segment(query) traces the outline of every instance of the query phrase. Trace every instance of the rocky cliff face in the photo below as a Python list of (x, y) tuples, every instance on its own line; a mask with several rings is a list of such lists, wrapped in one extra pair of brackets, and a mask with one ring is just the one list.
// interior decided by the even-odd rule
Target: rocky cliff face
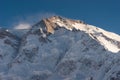
[(26, 34), (25, 33), (21, 39), (20, 39), (15, 36), (8, 31), (1, 29), (0, 32), (0, 63), (0, 79), (7, 80), (119, 80), (120, 78), (120, 59), (119, 61), (120, 53), (120, 36), (114, 33), (109, 32), (94, 26), (85, 23), (81, 21), (68, 19), (62, 17), (56, 16), (49, 18), (41, 20), (41, 21), (34, 25), (32, 27)]

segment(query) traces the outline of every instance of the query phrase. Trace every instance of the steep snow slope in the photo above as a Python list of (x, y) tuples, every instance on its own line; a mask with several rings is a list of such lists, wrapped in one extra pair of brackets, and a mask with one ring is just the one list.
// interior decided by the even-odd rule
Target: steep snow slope
[(14, 35), (13, 35), (5, 30), (4, 29), (0, 29), (0, 73), (2, 71), (6, 71), (8, 67), (6, 66), (9, 65), (10, 62), (16, 57), (18, 53), (17, 53), (19, 46), (19, 38), (18, 38)]
[[(68, 19), (57, 16), (55, 16), (50, 18), (44, 19), (36, 24), (32, 26), (32, 27), (27, 33), (23, 35), (23, 36), (20, 42), (17, 38), (13, 38), (9, 37), (9, 39), (15, 44), (16, 42), (17, 46), (16, 44), (17, 49), (13, 49), (7, 45), (9, 49), (3, 49), (3, 47), (0, 47), (0, 49), (4, 51), (8, 50), (10, 51), (5, 52), (1, 52), (2, 54), (9, 53), (7, 56), (11, 55), (7, 59), (5, 56), (6, 64), (4, 65), (2, 60), (1, 64), (3, 66), (0, 66), (1, 71), (0, 76), (0, 80), (31, 80), (120, 80), (120, 58), (119, 60), (120, 54), (119, 52), (120, 48), (120, 36), (116, 34), (109, 32), (91, 25), (85, 24), (85, 23), (81, 21)], [(3, 44), (3, 39), (1, 39), (0, 43)], [(5, 31), (8, 36), (9, 32)], [(12, 54), (14, 57), (10, 58)], [(0, 35), (2, 34), (1, 32)], [(117, 54), (112, 54), (115, 53)]]
[(108, 32), (104, 30), (91, 25), (85, 24), (84, 22), (80, 21), (71, 20), (59, 17), (55, 17), (57, 16), (47, 19), (43, 20), (45, 23), (47, 27), (46, 27), (48, 32), (54, 33), (54, 29), (56, 26), (63, 27), (69, 30), (73, 30), (74, 28), (81, 31), (84, 31), (90, 35), (95, 39), (99, 41), (105, 48), (112, 52), (116, 53), (120, 51), (120, 36), (116, 34), (109, 32)]
[(7, 29), (6, 31), (11, 33), (12, 34), (16, 35), (18, 38), (22, 38), (30, 29)]

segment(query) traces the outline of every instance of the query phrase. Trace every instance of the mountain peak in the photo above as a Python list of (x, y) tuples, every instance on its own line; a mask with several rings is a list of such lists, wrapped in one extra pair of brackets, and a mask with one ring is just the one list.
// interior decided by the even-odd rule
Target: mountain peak
[(53, 17), (42, 19), (41, 21), (34, 25), (34, 27), (40, 25), (40, 27), (43, 27), (44, 25), (44, 27), (48, 33), (54, 33), (55, 28), (60, 27), (67, 28), (65, 29), (71, 30), (75, 27), (71, 25), (77, 23), (84, 24), (82, 21), (69, 19), (59, 16), (53, 16)]
[[(114, 33), (106, 31), (102, 29), (92, 25), (86, 24), (82, 21), (69, 19), (59, 16), (52, 16), (54, 17), (46, 18), (44, 19), (39, 22), (31, 27), (27, 32), (25, 31), (21, 31), (18, 33), (18, 31), (11, 33), (11, 30), (3, 29), (0, 28), (0, 76), (0, 80), (10, 80), (8, 79), (15, 80), (17, 79), (22, 80), (120, 80), (120, 48), (120, 36)], [(20, 38), (16, 38), (15, 34), (24, 33), (22, 32), (26, 32)], [(113, 54), (113, 53), (117, 53), (118, 54)], [(51, 33), (53, 34), (48, 34)]]
[(39, 25), (39, 28), (42, 27), (42, 29), (46, 31), (48, 33), (52, 33), (53, 35), (57, 27), (58, 28), (64, 28), (68, 30), (73, 31), (74, 29), (85, 32), (86, 33), (91, 36), (91, 37), (97, 41), (102, 45), (108, 50), (112, 52), (115, 52), (116, 53), (120, 51), (120, 36), (114, 33), (110, 32), (107, 31), (92, 25), (87, 24), (82, 21), (78, 20), (74, 20), (65, 18), (60, 16), (52, 16), (54, 17), (47, 18), (42, 20), (38, 23), (33, 26), (38, 28)]

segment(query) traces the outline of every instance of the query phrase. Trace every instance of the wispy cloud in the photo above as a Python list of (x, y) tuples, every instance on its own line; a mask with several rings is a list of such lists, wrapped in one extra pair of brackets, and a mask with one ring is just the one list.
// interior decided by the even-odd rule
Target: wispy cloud
[(29, 22), (29, 23), (33, 24), (39, 21), (44, 18), (46, 18), (56, 15), (55, 13), (37, 13), (39, 14), (35, 14), (27, 16), (25, 21)]
[(29, 29), (31, 25), (33, 25), (39, 21), (44, 18), (48, 18), (49, 17), (57, 15), (55, 13), (51, 13), (47, 12), (49, 13), (42, 13), (44, 12), (40, 13), (28, 15), (20, 16), (15, 17), (14, 21), (13, 19), (14, 23), (13, 21), (14, 24), (11, 25), (15, 26), (12, 28), (17, 29)]
[(31, 27), (31, 25), (27, 23), (20, 23), (13, 28), (15, 29), (30, 29)]

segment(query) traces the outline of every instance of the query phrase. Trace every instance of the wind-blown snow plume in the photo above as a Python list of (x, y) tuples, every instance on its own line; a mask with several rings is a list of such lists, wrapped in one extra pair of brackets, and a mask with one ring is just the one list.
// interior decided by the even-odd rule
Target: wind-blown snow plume
[[(43, 18), (47, 18), (53, 16), (57, 15), (56, 14), (51, 12), (39, 12), (41, 13), (27, 15), (25, 16), (16, 16), (14, 20), (12, 25), (14, 26), (14, 29), (23, 29), (26, 28), (24, 29), (30, 28), (30, 25), (32, 25), (38, 21), (42, 20)], [(16, 24), (17, 24), (17, 25), (16, 26)]]
[(13, 28), (15, 29), (30, 29), (31, 27), (31, 25), (27, 23), (22, 23), (18, 24), (18, 25)]

